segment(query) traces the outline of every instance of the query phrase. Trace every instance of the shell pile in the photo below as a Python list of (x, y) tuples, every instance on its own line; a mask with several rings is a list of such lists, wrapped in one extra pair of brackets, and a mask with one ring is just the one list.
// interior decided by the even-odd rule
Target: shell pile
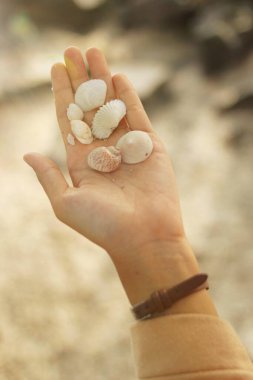
[[(67, 116), (70, 122), (73, 135), (69, 133), (66, 139), (70, 145), (75, 145), (75, 139), (84, 144), (90, 144), (95, 139), (105, 139), (109, 137), (117, 127), (126, 114), (126, 106), (124, 102), (118, 99), (111, 100), (105, 104), (107, 85), (102, 79), (92, 79), (81, 84), (77, 89), (75, 95), (75, 102), (68, 105), (67, 112)], [(103, 147), (103, 146), (93, 149), (88, 156), (87, 161), (90, 168), (102, 172), (111, 172), (117, 169), (122, 162), (129, 164), (134, 164), (139, 163), (145, 160), (151, 155), (153, 148), (153, 143), (148, 133), (141, 131), (130, 131), (121, 137), (116, 144), (116, 146)], [(97, 109), (91, 126), (84, 122), (85, 113)]]

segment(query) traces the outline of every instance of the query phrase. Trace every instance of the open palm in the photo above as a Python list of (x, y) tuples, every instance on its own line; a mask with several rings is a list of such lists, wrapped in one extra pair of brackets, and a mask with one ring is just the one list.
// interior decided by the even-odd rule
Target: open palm
[[(105, 141), (95, 141), (89, 145), (84, 145), (76, 141), (74, 146), (67, 144), (67, 136), (70, 131), (70, 124), (66, 112), (69, 103), (73, 102), (75, 89), (83, 82), (90, 79), (86, 69), (82, 55), (77, 48), (72, 47), (65, 50), (65, 64), (55, 64), (52, 69), (52, 80), (58, 121), (66, 148), (67, 162), (70, 175), (73, 183), (73, 187), (69, 186), (56, 164), (48, 158), (32, 153), (25, 155), (26, 162), (32, 166), (49, 198), (56, 215), (60, 220), (107, 250), (111, 255), (116, 255), (120, 247), (126, 252), (156, 240), (168, 241), (184, 236), (179, 204), (174, 175), (170, 160), (162, 143), (152, 128), (150, 122), (134, 89), (125, 76), (119, 74), (112, 76), (102, 53), (97, 49), (93, 48), (88, 50), (86, 55), (91, 77), (103, 79), (107, 84), (107, 100), (119, 98), (125, 102), (127, 109), (126, 117), (112, 135)], [(128, 131), (137, 129), (148, 132), (152, 139), (154, 146), (153, 152), (147, 160), (141, 163), (133, 165), (123, 164), (115, 172), (109, 173), (96, 172), (87, 166), (87, 155), (94, 147), (115, 145), (120, 136)], [(89, 112), (85, 117), (85, 121), (90, 125), (95, 112)]]

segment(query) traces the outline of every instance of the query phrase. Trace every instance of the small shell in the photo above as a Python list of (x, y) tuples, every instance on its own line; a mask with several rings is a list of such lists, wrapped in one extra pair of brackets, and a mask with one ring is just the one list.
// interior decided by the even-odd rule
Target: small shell
[(136, 131), (131, 131), (122, 136), (118, 141), (115, 147), (120, 150), (122, 156), (122, 160), (124, 163), (133, 164), (141, 162), (147, 159), (151, 155), (153, 148), (153, 143), (148, 133), (143, 131), (135, 130)]
[(95, 137), (99, 139), (104, 139), (110, 136), (113, 131), (118, 125), (121, 119), (125, 116), (126, 112), (126, 107), (124, 102), (120, 100), (116, 99), (110, 101), (101, 107), (100, 108), (95, 115), (92, 124), (92, 132)]
[(75, 141), (73, 135), (69, 133), (67, 136), (67, 141), (70, 145), (74, 146), (75, 145)]
[(85, 112), (92, 110), (99, 107), (104, 104), (106, 95), (107, 87), (106, 83), (103, 80), (99, 79), (93, 79), (85, 82), (80, 85), (77, 90), (75, 94), (75, 103)]
[(67, 116), (70, 121), (73, 120), (82, 120), (84, 116), (82, 109), (76, 104), (74, 103), (70, 103), (67, 109)]
[(71, 123), (71, 129), (73, 133), (77, 140), (83, 144), (90, 144), (93, 140), (93, 138), (90, 127), (84, 122), (80, 120), (72, 120)]
[(108, 147), (100, 147), (96, 148), (89, 153), (88, 158), (88, 164), (92, 169), (103, 172), (111, 172), (115, 170), (120, 166), (121, 160), (121, 155), (119, 151), (114, 146), (110, 146)]

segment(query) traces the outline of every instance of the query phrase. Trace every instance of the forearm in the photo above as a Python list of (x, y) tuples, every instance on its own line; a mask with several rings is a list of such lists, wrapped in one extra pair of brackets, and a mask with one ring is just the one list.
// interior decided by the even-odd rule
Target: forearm
[[(113, 261), (130, 302), (132, 305), (143, 301), (150, 296), (153, 291), (166, 287), (172, 287), (178, 283), (200, 272), (199, 266), (187, 240), (182, 238), (174, 241), (163, 242), (159, 241), (155, 241), (147, 245), (140, 247), (132, 252), (125, 252), (124, 248), (115, 255), (111, 254)], [(203, 290), (195, 293), (177, 302), (169, 309), (168, 313), (200, 313), (213, 315), (217, 315), (214, 305), (207, 291)]]
[[(208, 291), (202, 290), (184, 298), (174, 304), (166, 313), (171, 315), (134, 322), (131, 330), (133, 350), (137, 375), (138, 379), (164, 379), (179, 380), (184, 379), (199, 380), (253, 379), (253, 367), (247, 352), (229, 323), (219, 318)], [(172, 287), (176, 284), (200, 272), (198, 263), (187, 241), (183, 239), (175, 242), (155, 242), (126, 255), (123, 249), (114, 261), (121, 280), (131, 304), (135, 304), (144, 300), (155, 290), (165, 287)]]

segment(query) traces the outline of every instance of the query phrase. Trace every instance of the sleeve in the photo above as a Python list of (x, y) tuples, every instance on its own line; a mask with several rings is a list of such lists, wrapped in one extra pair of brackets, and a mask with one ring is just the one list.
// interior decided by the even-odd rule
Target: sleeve
[(253, 380), (253, 365), (246, 350), (240, 341), (237, 335), (229, 323), (217, 317), (200, 314), (182, 314), (178, 315), (169, 315), (144, 321), (139, 321), (134, 324), (131, 329), (133, 352), (137, 375), (138, 379), (161, 380)]

